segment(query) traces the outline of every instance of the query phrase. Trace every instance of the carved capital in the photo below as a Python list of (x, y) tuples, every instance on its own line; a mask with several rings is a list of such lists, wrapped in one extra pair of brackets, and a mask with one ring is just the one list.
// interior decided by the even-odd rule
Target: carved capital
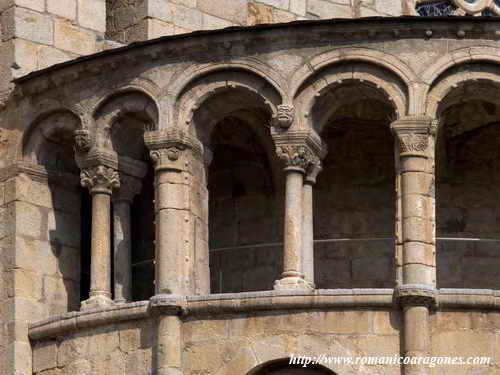
[(396, 302), (403, 307), (408, 306), (424, 306), (430, 308), (436, 307), (437, 301), (437, 292), (435, 288), (431, 286), (427, 285), (413, 284), (406, 284), (398, 287), (394, 290), (394, 297)]
[(281, 104), (277, 106), (277, 113), (273, 116), (272, 121), (272, 126), (284, 129), (288, 129), (293, 123), (295, 116), (294, 106), (286, 104)]
[(319, 163), (319, 160), (309, 148), (303, 145), (282, 145), (278, 146), (276, 150), (278, 158), (281, 159), (285, 166), (285, 168), (297, 168), (301, 169), (305, 172), (309, 170), (314, 164)]
[(79, 129), (75, 131), (74, 139), (75, 145), (74, 143), (75, 151), (78, 153), (84, 153), (89, 152), (92, 146), (92, 141), (90, 133), (90, 131), (86, 129)]
[(318, 162), (311, 165), (306, 172), (305, 180), (303, 181), (308, 184), (313, 185), (317, 182), (316, 181), (318, 175), (322, 170), (321, 162), (318, 159)]
[(142, 187), (142, 183), (139, 179), (122, 174), (119, 174), (120, 181), (120, 185), (119, 190), (117, 190), (113, 197), (113, 202), (119, 202), (121, 201), (131, 203), (136, 195), (140, 193)]
[(431, 138), (434, 137), (437, 131), (437, 121), (425, 116), (408, 116), (392, 123), (391, 126), (393, 133), (398, 140), (400, 155), (410, 154), (417, 155), (422, 155), (427, 152), (431, 143)]
[(109, 168), (101, 165), (99, 166), (91, 167), (82, 170), (80, 176), (82, 186), (88, 188), (92, 194), (96, 193), (100, 193), (111, 194), (112, 190), (120, 188), (120, 181), (118, 172), (112, 168)]
[(150, 150), (150, 156), (155, 166), (155, 170), (175, 170), (180, 171), (185, 170), (188, 163), (185, 157), (190, 152), (196, 157), (201, 159), (203, 156), (203, 148), (200, 142), (194, 139), (184, 132), (177, 129), (171, 129), (164, 131), (153, 131), (145, 133), (145, 142)]

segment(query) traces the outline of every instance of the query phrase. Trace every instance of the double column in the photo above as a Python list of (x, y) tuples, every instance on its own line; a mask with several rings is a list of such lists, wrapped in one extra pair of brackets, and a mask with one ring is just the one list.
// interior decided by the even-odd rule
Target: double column
[(319, 137), (310, 131), (299, 131), (289, 132), (283, 133), (274, 133), (273, 138), (275, 142), (277, 154), (284, 166), (285, 178), (285, 205), (283, 259), (284, 269), (280, 279), (275, 282), (274, 288), (278, 290), (298, 289), (309, 290), (314, 288), (313, 236), (312, 185), (317, 175), (321, 169), (320, 160), (324, 155), (324, 148)]
[(107, 306), (112, 304), (111, 295), (111, 198), (112, 192), (120, 187), (120, 182), (119, 175), (116, 168), (117, 164), (116, 154), (112, 153), (105, 153), (94, 150), (85, 158), (81, 173), (81, 182), (82, 186), (88, 188), (92, 197), (91, 258), (91, 272), (90, 295), (88, 300), (82, 302), (82, 308), (98, 308)]
[[(431, 351), (430, 342), (429, 311), (436, 303), (435, 256), (435, 189), (434, 158), (436, 126), (433, 120), (424, 116), (405, 117), (390, 125), (396, 138), (396, 158), (399, 180), (398, 189), (400, 232), (398, 236), (402, 252), (400, 262), (402, 268), (401, 279), (395, 291), (395, 296), (403, 311), (404, 330), (403, 355), (409, 357), (428, 357)], [(429, 368), (421, 364), (405, 364), (405, 375), (423, 375), (429, 373)]]

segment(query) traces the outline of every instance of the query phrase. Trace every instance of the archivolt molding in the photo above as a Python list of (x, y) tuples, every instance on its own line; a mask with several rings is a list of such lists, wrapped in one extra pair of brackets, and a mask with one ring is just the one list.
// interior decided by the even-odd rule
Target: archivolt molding
[[(209, 133), (216, 123), (236, 109), (234, 108), (224, 108), (227, 112), (207, 113), (208, 109), (204, 106), (207, 100), (220, 93), (234, 91), (237, 96), (237, 90), (241, 90), (245, 92), (253, 94), (256, 98), (260, 98), (264, 107), (271, 117), (276, 117), (278, 113), (278, 106), (282, 104), (283, 98), (282, 93), (266, 79), (249, 71), (232, 69), (230, 70), (218, 70), (191, 82), (180, 95), (176, 102), (176, 117), (174, 121), (182, 131), (187, 129), (191, 132), (196, 132), (196, 126), (203, 126)], [(193, 124), (193, 120), (196, 113), (203, 118), (203, 124)], [(239, 109), (243, 110), (248, 103), (242, 102)], [(266, 126), (271, 125), (263, 123), (262, 125)]]
[(292, 99), (297, 95), (300, 88), (308, 79), (319, 71), (330, 65), (339, 63), (360, 61), (378, 66), (398, 76), (406, 87), (410, 87), (413, 82), (419, 82), (420, 80), (416, 73), (403, 61), (393, 55), (377, 50), (365, 48), (339, 48), (334, 50), (318, 55), (308, 61), (292, 75), (289, 95)]
[(177, 78), (173, 82), (169, 83), (169, 94), (178, 101), (182, 94), (191, 83), (204, 76), (221, 71), (234, 71), (236, 70), (245, 71), (256, 76), (270, 84), (280, 95), (283, 103), (289, 102), (286, 92), (287, 85), (286, 80), (270, 67), (257, 60), (234, 60), (230, 62), (217, 64), (206, 64), (193, 66), (187, 69)]
[(439, 76), (451, 67), (469, 62), (476, 62), (483, 61), (496, 64), (500, 64), (500, 48), (489, 46), (476, 46), (474, 47), (468, 47), (455, 50), (440, 58), (432, 65), (422, 73), (421, 77), (422, 81), (430, 87), (432, 87)]
[(18, 149), (18, 159), (37, 164), (37, 158), (40, 148), (47, 139), (62, 131), (68, 131), (74, 133), (76, 130), (81, 128), (82, 121), (75, 113), (65, 108), (58, 108), (57, 110), (48, 112), (39, 116), (33, 123), (28, 131), (25, 131), (21, 146)]
[(159, 111), (157, 103), (150, 94), (133, 86), (122, 87), (120, 91), (112, 93), (102, 100), (94, 112), (94, 116), (96, 123), (96, 135), (102, 135), (96, 139), (97, 147), (104, 147), (111, 128), (119, 117), (126, 114), (138, 114), (144, 116), (150, 124), (147, 124), (148, 130), (157, 130), (159, 127)]
[(298, 92), (295, 101), (299, 108), (298, 127), (314, 128), (319, 134), (326, 119), (334, 113), (343, 103), (334, 100), (332, 104), (325, 113), (321, 114), (320, 124), (315, 123), (312, 114), (313, 108), (319, 97), (326, 94), (327, 90), (331, 89), (348, 81), (356, 81), (360, 83), (367, 83), (371, 85), (383, 95), (393, 106), (397, 116), (404, 116), (407, 112), (408, 96), (404, 82), (399, 81), (398, 77), (394, 77), (391, 73), (372, 64), (353, 62), (353, 64), (345, 65), (333, 65), (325, 68), (316, 75), (313, 80), (306, 85)]
[[(479, 71), (464, 71), (456, 73), (442, 79), (428, 94), (426, 98), (425, 113), (430, 116), (435, 118), (440, 115), (440, 106), (450, 93), (461, 85), (468, 82), (481, 81), (500, 84), (500, 66), (498, 69), (487, 69), (484, 67)], [(486, 101), (490, 101), (495, 99), (498, 95), (485, 95), (478, 92), (478, 95), (473, 97), (469, 97), (469, 99), (482, 99)], [(451, 101), (449, 105), (453, 104)]]

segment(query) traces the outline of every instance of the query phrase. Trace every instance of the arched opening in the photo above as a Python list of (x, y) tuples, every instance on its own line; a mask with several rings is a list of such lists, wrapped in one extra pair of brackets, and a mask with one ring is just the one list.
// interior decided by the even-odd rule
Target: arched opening
[(256, 368), (251, 371), (246, 375), (335, 375), (335, 373), (327, 368), (317, 364), (309, 364), (305, 366), (299, 363), (297, 364), (289, 364), (295, 360), (299, 358), (295, 358), (291, 360), (289, 359), (274, 361), (268, 364), (263, 365)]
[[(323, 168), (314, 187), (314, 240), (315, 284), (318, 289), (343, 288), (390, 288), (394, 286), (395, 272), (395, 178), (394, 139), (390, 130), (390, 124), (403, 109), (396, 106), (396, 102), (404, 103), (405, 90), (399, 79), (387, 72), (381, 72), (362, 62), (332, 67), (311, 78), (300, 94), (300, 98), (311, 97), (313, 101), (308, 118), (309, 123), (321, 136), (329, 151), (323, 162)], [(382, 87), (391, 89), (398, 95), (396, 99), (388, 94)]]
[[(104, 135), (102, 143), (105, 147), (114, 151), (118, 156), (118, 166), (120, 173), (120, 189), (113, 194), (112, 207), (113, 214), (112, 239), (112, 246), (114, 254), (112, 265), (114, 290), (113, 297), (117, 300), (123, 299), (136, 301), (149, 299), (154, 293), (155, 272), (154, 268), (155, 252), (154, 242), (155, 238), (154, 215), (154, 172), (149, 159), (149, 152), (144, 142), (144, 132), (155, 127), (158, 122), (158, 113), (155, 103), (147, 96), (139, 92), (132, 91), (119, 94), (107, 100), (96, 113), (98, 132)], [(124, 273), (131, 273), (131, 287), (123, 289), (122, 281), (128, 277)], [(122, 253), (128, 251), (127, 244), (131, 244), (130, 252), (128, 260)], [(123, 214), (122, 205), (128, 206), (129, 216)], [(128, 226), (130, 231), (123, 230)]]
[[(227, 72), (226, 76), (218, 73), (202, 78), (190, 85), (191, 97), (201, 98), (193, 117), (195, 135), (212, 154), (212, 161), (207, 169), (208, 201), (208, 223), (210, 282), (210, 293), (223, 293), (265, 290), (271, 290), (282, 269), (282, 195), (275, 188), (280, 177), (269, 128), (271, 112), (261, 93), (270, 93), (270, 102), (279, 102), (278, 96), (269, 85), (258, 78), (243, 72)], [(206, 96), (198, 87), (215, 86)], [(255, 84), (260, 90), (248, 89)], [(235, 79), (235, 83), (228, 82), (228, 77)]]
[[(500, 227), (498, 222), (500, 215), (496, 186), (500, 178), (500, 156), (498, 139), (500, 139), (500, 103), (497, 98), (500, 94), (500, 83), (489, 80), (477, 79), (459, 83), (443, 97), (437, 111), (440, 122), (436, 148), (436, 220), (437, 242), (437, 285), (441, 288), (459, 288), (498, 289), (500, 285)], [(451, 77), (461, 68), (454, 68), (444, 76)]]
[[(86, 193), (80, 186), (79, 169), (76, 164), (73, 153), (74, 132), (80, 125), (79, 119), (70, 112), (62, 111), (47, 115), (38, 120), (27, 134), (23, 146), (23, 161), (29, 163), (31, 170), (37, 170), (47, 178), (38, 179), (22, 175), (18, 176), (19, 182), (19, 189), (23, 191), (19, 209), (19, 215), (36, 215), (40, 220), (29, 230), (21, 231), (17, 234), (25, 242), (24, 251), (34, 250), (34, 254), (26, 255), (26, 262), (32, 262), (32, 268), (15, 270), (40, 282), (33, 282), (34, 293), (38, 285), (42, 285), (42, 290), (38, 302), (46, 307), (50, 315), (79, 310), (80, 302), (88, 296), (90, 281), (88, 277), (90, 268), (90, 201), (85, 199)], [(45, 267), (38, 267), (42, 260)]]

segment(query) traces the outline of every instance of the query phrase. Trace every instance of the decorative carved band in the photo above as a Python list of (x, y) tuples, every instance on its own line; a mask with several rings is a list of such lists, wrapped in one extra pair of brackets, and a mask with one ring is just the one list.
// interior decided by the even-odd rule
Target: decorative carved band
[(277, 106), (277, 113), (273, 117), (271, 125), (279, 128), (288, 129), (293, 123), (295, 116), (294, 106), (286, 104), (281, 104)]
[(405, 135), (401, 135), (397, 138), (399, 138), (399, 147), (400, 153), (419, 152), (425, 152), (429, 145), (429, 135), (415, 134), (407, 134)]
[(399, 305), (403, 306), (425, 306), (430, 308), (436, 306), (437, 302), (437, 291), (434, 287), (426, 285), (414, 284), (408, 284), (400, 286), (394, 290), (394, 296), (395, 300)]
[(117, 189), (120, 188), (120, 181), (118, 172), (112, 168), (109, 168), (101, 165), (94, 167), (83, 169), (80, 176), (81, 180), (81, 185), (89, 189), (92, 194), (96, 193), (100, 193), (111, 194), (113, 189)]

